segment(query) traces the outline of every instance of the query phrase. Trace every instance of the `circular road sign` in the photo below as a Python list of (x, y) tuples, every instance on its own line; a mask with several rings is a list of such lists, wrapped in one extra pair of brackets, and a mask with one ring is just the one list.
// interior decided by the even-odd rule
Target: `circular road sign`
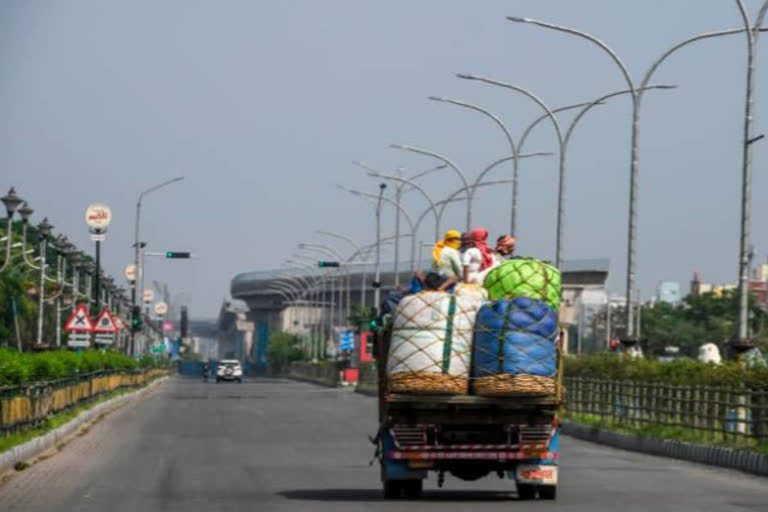
[(151, 289), (145, 289), (143, 293), (143, 301), (146, 303), (151, 303), (154, 299), (154, 291)]
[(125, 267), (125, 268), (124, 272), (125, 276), (128, 281), (135, 281), (136, 279), (136, 265), (134, 264), (130, 264)]
[(86, 208), (85, 219), (87, 224), (93, 233), (105, 233), (112, 219), (112, 213), (110, 208), (106, 204), (100, 203), (93, 203)]
[(154, 310), (157, 315), (162, 316), (166, 314), (168, 310), (168, 305), (164, 302), (159, 302), (154, 305)]

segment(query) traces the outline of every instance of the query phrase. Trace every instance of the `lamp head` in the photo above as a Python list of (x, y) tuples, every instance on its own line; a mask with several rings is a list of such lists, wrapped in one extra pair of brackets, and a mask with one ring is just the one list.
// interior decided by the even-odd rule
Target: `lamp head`
[(45, 217), (41, 223), (38, 226), (40, 233), (43, 237), (45, 237), (49, 236), (51, 232), (54, 227), (53, 225), (49, 223), (47, 217)]
[(21, 217), (22, 217), (22, 221), (26, 224), (31, 216), (34, 212), (34, 211), (29, 205), (25, 200), (20, 209), (18, 211)]
[(5, 206), (9, 218), (11, 218), (18, 207), (23, 201), (16, 193), (14, 187), (11, 187), (6, 195), (0, 198), (0, 202), (1, 200)]

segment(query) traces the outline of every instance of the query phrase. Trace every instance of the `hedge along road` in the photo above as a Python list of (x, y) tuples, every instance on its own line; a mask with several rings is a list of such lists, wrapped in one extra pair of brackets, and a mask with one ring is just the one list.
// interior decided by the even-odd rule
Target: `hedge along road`
[(56, 455), (12, 476), (0, 488), (0, 509), (15, 511), (217, 511), (221, 510), (302, 511), (418, 510), (423, 511), (493, 511), (558, 509), (576, 511), (716, 510), (721, 511), (768, 510), (768, 480), (735, 472), (611, 449), (567, 438), (564, 442), (561, 487), (558, 502), (515, 502), (514, 483), (491, 476), (476, 482), (462, 482), (448, 476), (443, 490), (431, 478), (420, 503), (381, 501), (377, 467), (367, 466), (374, 450), (366, 438), (376, 430), (376, 400), (347, 391), (282, 380), (254, 380), (239, 384), (206, 384), (196, 379), (173, 378), (145, 400), (111, 414)]

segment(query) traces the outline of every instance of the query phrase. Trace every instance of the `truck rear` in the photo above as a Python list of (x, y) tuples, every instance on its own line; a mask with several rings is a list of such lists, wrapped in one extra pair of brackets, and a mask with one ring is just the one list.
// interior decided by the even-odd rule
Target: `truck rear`
[(561, 425), (556, 414), (563, 394), (559, 379), (555, 395), (487, 397), (468, 395), (399, 394), (389, 392), (384, 361), (388, 350), (389, 336), (385, 333), (378, 347), (379, 411), (380, 426), (378, 435), (382, 485), (385, 499), (418, 498), (429, 472), (437, 473), (439, 487), (443, 484), (446, 473), (463, 480), (472, 481), (494, 474), (515, 481), (520, 499), (556, 499)]

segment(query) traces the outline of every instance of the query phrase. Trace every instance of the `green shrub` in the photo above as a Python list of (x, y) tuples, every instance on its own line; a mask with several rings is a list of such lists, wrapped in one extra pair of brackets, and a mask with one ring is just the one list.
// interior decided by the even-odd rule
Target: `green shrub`
[(107, 370), (127, 370), (142, 369), (167, 366), (168, 362), (158, 358), (143, 356), (138, 360), (120, 353), (112, 351), (86, 350), (79, 353), (66, 350), (61, 350), (41, 352), (21, 353), (11, 349), (0, 349), (0, 386), (13, 386), (28, 382), (56, 380), (69, 377), (81, 373), (89, 373)]
[(728, 362), (721, 365), (717, 365), (689, 360), (683, 360), (666, 363), (645, 359), (635, 359), (613, 354), (597, 354), (588, 356), (567, 357), (564, 362), (565, 377), (600, 378), (614, 380), (626, 380), (648, 382), (657, 382), (675, 385), (701, 385), (725, 387), (745, 385), (751, 388), (768, 388), (768, 368), (745, 368), (737, 362)]

